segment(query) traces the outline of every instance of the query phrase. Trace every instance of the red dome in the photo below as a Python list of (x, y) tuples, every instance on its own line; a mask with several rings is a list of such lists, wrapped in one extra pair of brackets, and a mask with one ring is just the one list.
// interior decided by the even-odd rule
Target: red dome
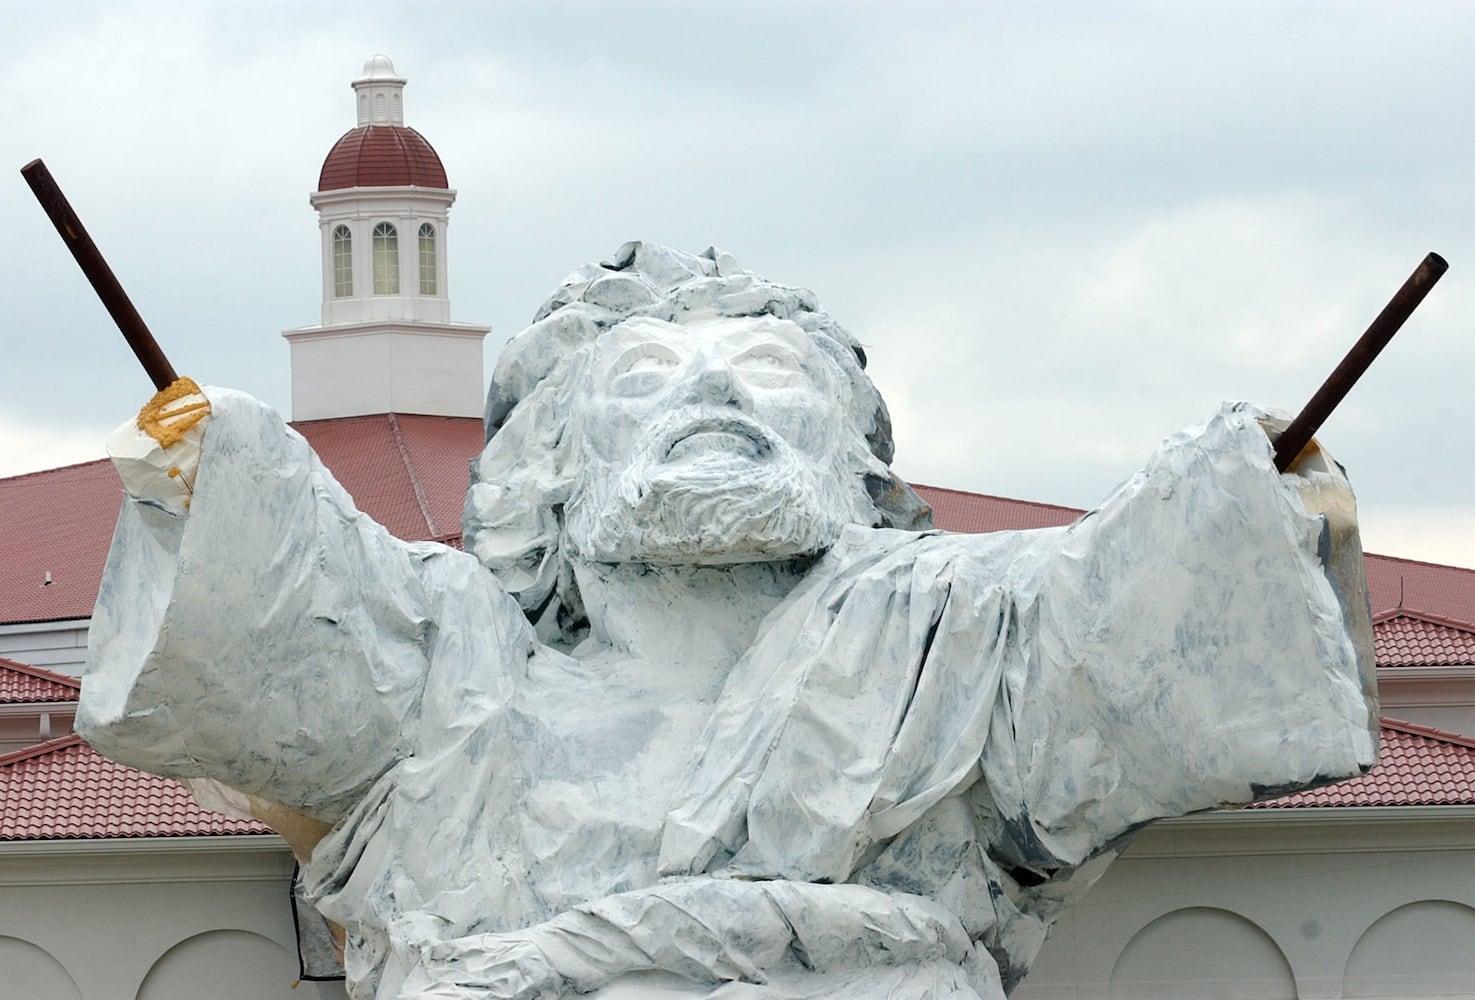
[(324, 162), (317, 188), (322, 191), (359, 187), (415, 186), (448, 190), (449, 186), (441, 160), (425, 138), (410, 127), (377, 125), (354, 128), (337, 141)]

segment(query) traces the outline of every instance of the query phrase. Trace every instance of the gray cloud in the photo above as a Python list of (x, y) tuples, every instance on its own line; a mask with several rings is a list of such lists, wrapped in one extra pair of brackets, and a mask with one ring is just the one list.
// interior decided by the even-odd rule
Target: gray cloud
[[(348, 84), (369, 52), (387, 51), (408, 79), (407, 117), (440, 151), (460, 198), (452, 214), (450, 276), (455, 317), (495, 325), (488, 352), (523, 324), (564, 272), (635, 237), (696, 249), (714, 242), (772, 278), (810, 286), (867, 345), (896, 417), (900, 470), (924, 482), (1075, 505), (1092, 504), (1163, 435), (1233, 396), (1294, 408), (1302, 403), (1427, 249), (1445, 252), (1454, 269), (1323, 434), (1358, 484), (1373, 549), (1383, 522), (1404, 553), (1475, 565), (1447, 527), (1475, 517), (1465, 382), (1475, 349), (1464, 320), (1475, 279), (1470, 133), (1460, 97), (1475, 90), (1475, 18), (1459, 3), (1016, 5), (369, 4), (344, 12), (291, 6), (74, 4), (0, 12), (0, 33), (11, 40), (0, 83), (13, 96), (0, 165), (44, 156), (180, 370), (288, 405), (287, 352), (278, 331), (315, 321), (320, 297), (315, 220), (305, 198), (331, 142), (353, 124)], [(0, 421), (11, 443), (103, 432), (138, 407), (149, 387), (14, 172), (0, 186), (11, 230), (0, 246), (7, 310), (0, 332), (9, 373)], [(19, 445), (0, 451), (0, 474), (38, 465)]]

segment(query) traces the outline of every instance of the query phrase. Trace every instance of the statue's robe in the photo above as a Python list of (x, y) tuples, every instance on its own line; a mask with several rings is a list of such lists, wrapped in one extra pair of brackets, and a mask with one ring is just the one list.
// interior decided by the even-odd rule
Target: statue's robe
[(180, 517), (150, 502), (125, 499), (98, 601), (78, 725), (91, 744), (115, 759), (165, 775), (208, 778), (336, 824), (304, 870), (305, 890), (324, 914), (346, 928), (353, 997), (759, 996), (996, 997), (1022, 976), (1049, 927), (1144, 823), (1360, 773), (1376, 756), (1376, 715), (1364, 581), (1356, 536), (1333, 538), (1324, 518), (1306, 514), (1292, 477), (1277, 476), (1254, 410), (1228, 405), (1205, 426), (1175, 436), (1104, 504), (1069, 527), (971, 536), (850, 528), (774, 611), (717, 696), (690, 683), (681, 664), (648, 664), (588, 646), (567, 653), (541, 645), (516, 603), (471, 556), (436, 544), (399, 542), (357, 510), (299, 437), (247, 396), (209, 389), (214, 405), (190, 514)]

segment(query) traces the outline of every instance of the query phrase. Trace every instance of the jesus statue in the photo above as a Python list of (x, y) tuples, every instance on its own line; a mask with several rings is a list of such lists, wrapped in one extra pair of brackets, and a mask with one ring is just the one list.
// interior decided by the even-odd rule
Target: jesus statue
[(1149, 821), (1259, 799), (1366, 771), (1377, 751), (1370, 621), (1352, 498), (1340, 468), (1315, 447), (1286, 475), (1272, 466), (1273, 418), (1248, 404), (1225, 404), (1202, 425), (1172, 436), (1105, 502), (1068, 527), (967, 536), (931, 530), (926, 505), (891, 470), (891, 425), (859, 344), (807, 291), (768, 282), (716, 249), (695, 256), (638, 242), (572, 274), (501, 354), (488, 394), (486, 447), (472, 465), (463, 548), (400, 541), (358, 511), (299, 436), (248, 395), (182, 383), (114, 434), (109, 446), (127, 488), (94, 619), (78, 729), (107, 756), (229, 796), (283, 832), (303, 860), (302, 892), (342, 933), (349, 994), (359, 1000), (615, 998), (1002, 998), (1024, 975), (1053, 922)]

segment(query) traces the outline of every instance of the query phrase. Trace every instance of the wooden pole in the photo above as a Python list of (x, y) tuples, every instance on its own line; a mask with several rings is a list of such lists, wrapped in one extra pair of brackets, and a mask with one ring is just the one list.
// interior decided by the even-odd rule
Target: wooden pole
[(1431, 251), (1414, 271), (1299, 414), (1277, 439), (1275, 445), (1275, 465), (1283, 473), (1290, 469), (1319, 428), (1448, 268), (1447, 261)]
[(178, 378), (175, 371), (42, 161), (36, 158), (21, 168), (21, 173), (138, 359), (158, 390), (166, 388)]

